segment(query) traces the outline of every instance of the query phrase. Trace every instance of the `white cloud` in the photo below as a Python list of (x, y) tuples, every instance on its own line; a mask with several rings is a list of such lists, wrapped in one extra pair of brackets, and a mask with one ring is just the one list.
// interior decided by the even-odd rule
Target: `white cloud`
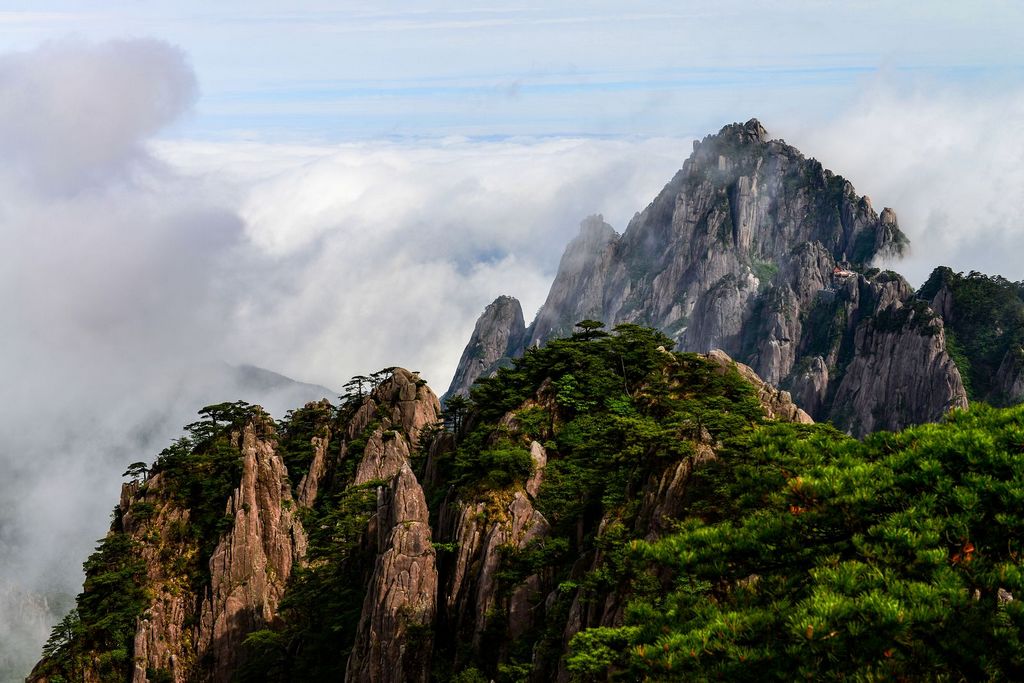
[[(175, 121), (195, 95), (195, 79), (180, 52), (154, 40), (96, 44), (67, 42), (0, 58), (0, 237), (8, 247), (0, 254), (0, 310), (4, 310), (4, 333), (0, 339), (0, 469), (0, 573), (41, 587), (77, 590), (80, 563), (104, 531), (126, 462), (151, 459), (204, 402), (253, 397), (218, 361), (248, 362), (337, 388), (352, 374), (399, 363), (421, 371), (443, 391), (478, 312), (496, 295), (507, 292), (523, 297), (529, 316), (545, 294), (559, 252), (585, 214), (602, 210), (621, 226), (679, 164), (686, 145), (678, 141), (616, 142), (581, 140), (474, 143), (462, 140), (410, 144), (380, 143), (334, 147), (152, 142), (153, 133)], [(278, 416), (287, 407), (282, 396), (266, 396)], [(0, 613), (0, 625), (18, 621)]]
[[(529, 320), (547, 292), (559, 255), (584, 216), (599, 211), (619, 230), (649, 202), (680, 166), (690, 148), (688, 139), (521, 139), (486, 142), (461, 138), (337, 145), (153, 141), (153, 134), (178, 119), (195, 97), (196, 80), (180, 51), (155, 41), (63, 43), (0, 58), (0, 234), (0, 306), (5, 315), (0, 345), (0, 468), (0, 574), (32, 576), (73, 589), (79, 563), (104, 527), (125, 462), (151, 458), (202, 402), (237, 398), (238, 383), (210, 362), (252, 363), (336, 388), (352, 375), (395, 363), (420, 370), (438, 392), (444, 390), (478, 313), (499, 293), (519, 296)], [(915, 244), (912, 259), (896, 266), (918, 285), (936, 263), (1024, 277), (1016, 257), (1024, 243), (1018, 209), (1024, 202), (1024, 100), (1018, 92), (974, 98), (959, 92), (905, 92), (870, 83), (862, 100), (829, 121), (763, 121), (771, 129), (849, 178), (880, 207), (892, 205)], [(2, 543), (16, 543), (16, 553), (4, 553)]]
[(97, 44), (72, 41), (53, 42), (33, 51), (0, 56), (0, 152), (5, 160), (4, 170), (32, 183), (37, 191), (76, 192), (89, 185), (107, 183), (129, 171), (131, 164), (147, 161), (140, 144), (183, 113), (192, 104), (197, 92), (196, 80), (181, 51), (162, 42), (150, 40), (128, 40)]

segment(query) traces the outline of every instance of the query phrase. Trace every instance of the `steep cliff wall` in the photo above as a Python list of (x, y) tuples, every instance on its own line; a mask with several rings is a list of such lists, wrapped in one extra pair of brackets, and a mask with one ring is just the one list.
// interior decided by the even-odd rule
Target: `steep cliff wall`
[[(322, 401), (292, 412), (279, 428), (260, 409), (242, 404), (223, 404), (203, 409), (209, 419), (190, 426), (190, 435), (163, 452), (151, 469), (133, 464), (136, 480), (124, 486), (111, 531), (88, 564), (86, 587), (67, 623), (67, 635), (51, 640), (52, 650), (36, 667), (31, 680), (43, 683), (67, 676), (99, 681), (130, 679), (133, 683), (230, 681), (259, 669), (266, 656), (261, 641), (246, 640), (255, 633), (274, 634), (289, 626), (290, 612), (281, 612), (287, 589), (303, 585), (291, 579), (310, 560), (323, 564), (324, 532), (339, 496), (376, 490), (381, 501), (374, 515), (344, 517), (356, 560), (348, 576), (366, 582), (366, 614), (337, 643), (357, 642), (350, 664), (358, 680), (406, 680), (406, 675), (391, 667), (392, 641), (403, 651), (406, 631), (432, 621), (436, 580), (432, 578), (433, 555), (424, 494), (408, 466), (423, 433), (438, 421), (440, 406), (433, 392), (414, 374), (395, 367), (368, 381), (370, 394), (353, 396), (341, 411)], [(317, 553), (312, 553), (300, 516), (314, 524)], [(328, 533), (328, 550), (339, 554), (338, 537)], [(345, 671), (343, 658), (334, 668)], [(410, 658), (410, 672), (419, 666)]]

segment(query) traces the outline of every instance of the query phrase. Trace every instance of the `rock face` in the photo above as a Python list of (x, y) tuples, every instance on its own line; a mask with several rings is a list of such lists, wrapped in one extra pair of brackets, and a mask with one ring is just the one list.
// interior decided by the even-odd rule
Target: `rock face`
[(970, 397), (997, 406), (1010, 406), (1024, 401), (1024, 283), (1010, 281), (1000, 276), (989, 276), (976, 271), (960, 273), (941, 265), (934, 270), (916, 295), (930, 302), (933, 309), (943, 317), (947, 342), (951, 342), (951, 351), (964, 366)]
[(290, 487), (284, 464), (275, 450), (272, 427), (252, 422), (245, 426), (239, 438), (243, 461), (241, 481), (228, 503), (227, 511), (234, 519), (233, 528), (219, 543), (210, 560), (210, 591), (202, 606), (198, 635), (198, 647), (210, 673), (209, 679), (218, 683), (230, 681), (241, 663), (242, 641), (252, 631), (275, 622), (279, 605), (293, 567), (305, 557), (306, 535), (294, 512)]
[[(876, 213), (867, 197), (857, 195), (850, 183), (780, 140), (772, 140), (757, 120), (733, 124), (697, 143), (682, 168), (647, 208), (634, 216), (621, 237), (597, 215), (584, 221), (579, 235), (568, 245), (546, 302), (527, 331), (527, 345), (537, 345), (570, 332), (577, 321), (592, 317), (612, 326), (627, 322), (655, 326), (677, 341), (678, 350), (706, 352), (717, 348), (746, 364), (769, 383), (790, 390), (801, 406), (816, 419), (839, 419), (840, 427), (855, 434), (939, 419), (947, 408), (963, 405), (966, 398), (958, 372), (941, 343), (941, 331), (923, 333), (907, 318), (908, 327), (885, 340), (871, 333), (871, 317), (895, 306), (914, 307), (912, 289), (868, 268), (872, 259), (901, 253), (906, 243), (892, 208)], [(932, 373), (901, 388), (898, 404), (885, 407), (885, 417), (875, 416), (888, 397), (884, 392), (918, 372)], [(822, 338), (818, 328), (824, 326), (836, 333), (834, 338)], [(859, 375), (882, 371), (886, 379)]]
[(372, 415), (365, 409), (371, 406), (382, 424), (369, 436), (352, 484), (357, 485), (380, 481), (391, 481), (388, 487), (378, 487), (378, 509), (368, 527), (376, 530), (376, 539), (367, 539), (374, 545), (375, 563), (367, 588), (353, 648), (347, 664), (346, 679), (354, 681), (427, 681), (431, 639), (427, 635), (434, 618), (438, 580), (427, 505), (423, 489), (410, 468), (410, 454), (418, 447), (422, 432), (440, 418), (440, 404), (433, 392), (412, 373), (396, 367), (390, 378), (377, 387), (348, 427), (353, 435), (369, 426)]
[[(434, 618), (437, 589), (437, 573), (429, 523), (429, 513), (423, 491), (406, 462), (394, 477), (389, 487), (379, 490), (377, 521), (380, 536), (377, 559), (364, 601), (356, 639), (348, 665), (346, 680), (387, 682), (428, 681), (430, 640), (427, 634)], [(418, 627), (417, 638), (411, 632)]]
[[(241, 422), (207, 432), (222, 449), (214, 454), (238, 465), (237, 484), (227, 493), (222, 522), (205, 528), (198, 518), (211, 512), (179, 491), (181, 462), (124, 486), (112, 533), (129, 536), (141, 560), (146, 607), (139, 613), (125, 666), (133, 683), (288, 679), (312, 629), (321, 624), (306, 602), (280, 612), (290, 587), (300, 596), (312, 586), (314, 603), (322, 590), (327, 609), (345, 614), (344, 626), (315, 631), (332, 639), (315, 656), (337, 659), (330, 670), (350, 681), (418, 682), (507, 665), (530, 680), (568, 679), (560, 654), (580, 629), (621, 623), (630, 592), (617, 585), (615, 544), (624, 537), (653, 539), (668, 531), (685, 508), (693, 471), (716, 457), (720, 442), (704, 427), (678, 433), (685, 447), (647, 463), (627, 485), (629, 498), (606, 508), (589, 505), (578, 516), (548, 519), (541, 511), (552, 482), (565, 476), (555, 429), (572, 415), (559, 403), (556, 382), (548, 377), (513, 410), (505, 410), (485, 435), (435, 431), (441, 408), (436, 396), (415, 374), (395, 367), (373, 381), (373, 389), (338, 408), (320, 402), (308, 404), (278, 426), (256, 408)], [(696, 362), (703, 373), (735, 374), (752, 385), (767, 419), (807, 423), (811, 419), (783, 392), (762, 381), (753, 370), (717, 350), (698, 360), (656, 349), (670, 393), (682, 397), (690, 391), (684, 370)], [(474, 484), (455, 474), (466, 449), (515, 449), (528, 463), (514, 478)], [(95, 656), (96, 666), (86, 666), (81, 680), (98, 681), (110, 678)], [(344, 577), (344, 583), (301, 583), (329, 566), (327, 577)], [(426, 493), (414, 470), (435, 473)], [(258, 642), (285, 643), (269, 658)], [(33, 681), (48, 682), (44, 659)], [(300, 513), (309, 524), (310, 538), (298, 521)], [(295, 464), (303, 475), (287, 473), (287, 463)], [(256, 648), (246, 638), (259, 630)], [(210, 454), (190, 449), (189, 457)]]
[(741, 363), (736, 363), (726, 354), (719, 350), (712, 350), (705, 357), (724, 368), (735, 368), (741, 376), (756, 388), (759, 400), (765, 412), (767, 418), (781, 421), (808, 424), (813, 422), (812, 418), (803, 410), (793, 403), (792, 398), (789, 392), (779, 390), (761, 379), (751, 368)]
[[(496, 592), (497, 576), (504, 554), (524, 548), (547, 533), (549, 526), (542, 514), (535, 510), (529, 496), (521, 489), (503, 496), (495, 496), (474, 504), (459, 503), (442, 510), (442, 522), (457, 548), (445, 590), (447, 617), (454, 633), (460, 634), (475, 650), (483, 647), (485, 634), (495, 619), (494, 610), (501, 598)], [(529, 599), (537, 599), (540, 578), (532, 574), (512, 587), (507, 598), (508, 628), (511, 639), (515, 639), (534, 624), (530, 616)]]
[(1003, 401), (1008, 404), (1024, 402), (1024, 348), (1019, 347), (1007, 351), (997, 373), (995, 383)]
[(855, 291), (852, 283), (844, 292), (852, 309), (868, 311), (869, 315), (854, 327), (853, 357), (836, 388), (829, 418), (837, 425), (858, 434), (879, 430), (897, 430), (913, 424), (936, 420), (951, 409), (967, 407), (967, 399), (959, 372), (946, 351), (943, 322), (926, 303), (913, 299), (910, 287), (901, 277), (883, 275), (872, 280), (859, 279)]
[(479, 378), (488, 376), (497, 370), (503, 362), (520, 354), (525, 344), (525, 324), (521, 305), (517, 299), (507, 296), (500, 296), (488, 306), (478, 319), (469, 342), (460, 360), (457, 371), (445, 396), (468, 395), (470, 386)]
[[(111, 533), (129, 537), (144, 563), (143, 588), (150, 599), (138, 620), (131, 643), (132, 683), (208, 681), (218, 683), (234, 680), (249, 660), (249, 648), (243, 641), (256, 630), (281, 628), (280, 605), (295, 569), (307, 562), (308, 540), (298, 515), (301, 508), (309, 513), (323, 495), (334, 495), (350, 487), (378, 486), (378, 507), (360, 537), (373, 563), (365, 572), (366, 598), (349, 663), (350, 680), (385, 681), (421, 680), (429, 666), (429, 639), (413, 647), (414, 635), (433, 622), (437, 579), (426, 498), (410, 467), (410, 457), (419, 447), (422, 434), (440, 419), (440, 402), (423, 380), (408, 370), (393, 368), (376, 375), (371, 393), (358, 398), (343, 416), (327, 402), (308, 403), (303, 409), (297, 453), (309, 453), (303, 475), (292, 480), (284, 462), (286, 433), (278, 434), (274, 422), (258, 408), (236, 428), (224, 428), (221, 458), (237, 459), (238, 480), (225, 501), (223, 523), (204, 538), (176, 480), (163, 471), (124, 486)], [(45, 659), (32, 680), (47, 682)], [(86, 680), (99, 680), (99, 671), (85, 670)]]
[(575, 323), (585, 319), (606, 320), (604, 300), (606, 291), (609, 287), (608, 276), (614, 265), (614, 248), (620, 237), (599, 215), (587, 217), (581, 224), (579, 234), (568, 245), (561, 259), (556, 277), (545, 303), (529, 331), (527, 346), (539, 345), (550, 339), (570, 334)]

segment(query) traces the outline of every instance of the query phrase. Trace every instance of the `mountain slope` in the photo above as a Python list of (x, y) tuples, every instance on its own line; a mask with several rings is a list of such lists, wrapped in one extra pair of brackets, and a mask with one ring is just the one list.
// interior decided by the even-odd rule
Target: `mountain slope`
[(592, 326), (531, 351), (474, 388), (471, 402), (452, 400), (444, 414), (430, 389), (414, 374), (394, 367), (362, 379), (340, 407), (311, 402), (274, 425), (259, 408), (240, 403), (211, 405), (186, 439), (165, 450), (150, 469), (135, 465), (107, 537), (86, 564), (87, 580), (76, 609), (55, 631), (32, 681), (364, 681), (671, 680), (675, 679), (790, 680), (824, 674), (852, 678), (938, 677), (1016, 679), (1024, 670), (1024, 617), (1020, 506), (1024, 482), (1024, 408), (955, 412), (945, 423), (855, 440), (811, 420), (782, 392), (723, 354), (673, 353), (671, 340), (654, 330), (626, 324), (607, 335)]

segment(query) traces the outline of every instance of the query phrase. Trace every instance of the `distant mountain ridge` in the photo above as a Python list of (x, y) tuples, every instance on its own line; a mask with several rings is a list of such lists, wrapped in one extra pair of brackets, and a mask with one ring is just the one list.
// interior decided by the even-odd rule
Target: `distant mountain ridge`
[[(577, 321), (594, 318), (612, 326), (625, 322), (651, 325), (671, 336), (681, 350), (705, 352), (718, 348), (750, 366), (767, 381), (788, 390), (817, 421), (827, 419), (855, 435), (936, 420), (951, 408), (966, 406), (967, 398), (959, 372), (946, 350), (942, 321), (899, 275), (869, 268), (875, 258), (901, 254), (908, 243), (891, 208), (876, 213), (868, 197), (858, 195), (850, 183), (783, 141), (773, 139), (755, 118), (743, 124), (732, 124), (698, 142), (683, 167), (648, 206), (634, 217), (621, 236), (598, 215), (583, 220), (579, 235), (567, 246), (545, 304), (528, 328), (517, 325), (522, 310), (507, 296), (491, 305), (506, 310), (499, 325), (483, 316), (465, 353), (489, 350), (480, 358), (464, 358), (446, 395), (466, 394), (473, 382), (529, 348), (570, 332)], [(524, 344), (499, 357), (492, 339), (522, 339)]]

